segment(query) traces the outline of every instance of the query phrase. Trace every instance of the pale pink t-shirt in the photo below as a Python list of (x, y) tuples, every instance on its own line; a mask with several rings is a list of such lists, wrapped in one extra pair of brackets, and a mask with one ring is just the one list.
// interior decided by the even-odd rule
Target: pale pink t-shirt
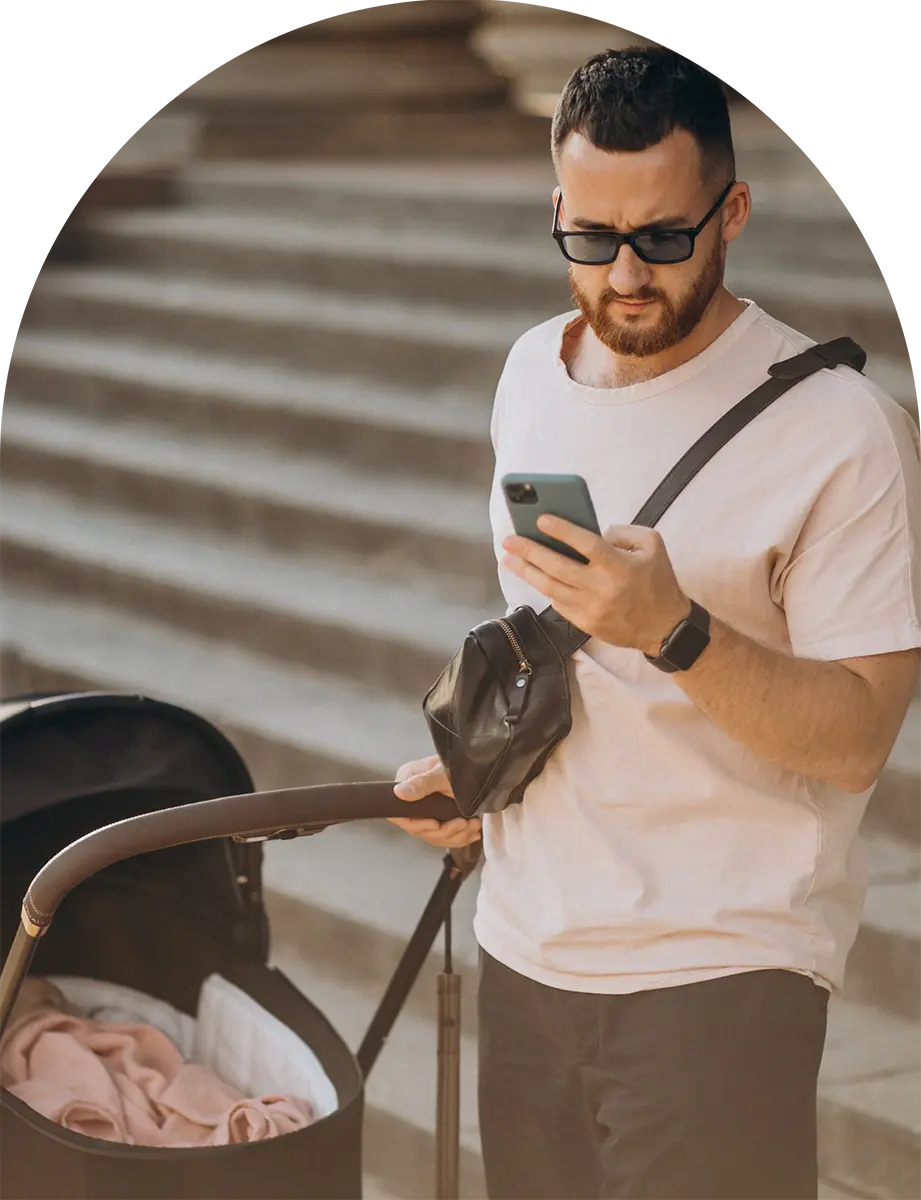
[[(558, 988), (594, 993), (621, 993), (691, 982), (757, 968), (788, 968), (837, 988), (860, 920), (866, 872), (856, 832), (871, 793), (856, 795), (761, 760), (714, 725), (667, 675), (646, 662), (640, 652), (592, 640), (570, 660), (573, 728), (519, 804), (484, 819), (485, 859), (475, 921), (476, 937), (488, 954), (527, 977)], [(782, 652), (820, 661), (881, 654), (919, 646), (919, 456), (917, 427), (905, 411), (866, 378), (842, 366), (797, 384), (724, 447), (691, 483), (658, 524), (683, 590), (736, 630)], [(653, 488), (705, 429), (766, 377), (767, 366), (815, 344), (750, 304), (728, 330), (699, 356), (654, 380), (616, 389), (595, 389), (572, 381), (560, 356), (562, 332), (578, 314), (563, 314), (525, 333), (513, 347), (499, 384), (491, 427), (498, 465), (490, 505), (497, 560), (511, 523), (497, 480), (506, 472), (574, 472), (587, 480), (601, 527), (630, 523)], [(509, 610), (522, 603), (541, 609), (548, 601), (500, 565), (499, 577)]]

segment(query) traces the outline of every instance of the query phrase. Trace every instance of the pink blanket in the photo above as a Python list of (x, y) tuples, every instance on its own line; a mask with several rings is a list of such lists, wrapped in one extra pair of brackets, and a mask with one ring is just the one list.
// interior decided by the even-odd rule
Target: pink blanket
[(255, 1141), (302, 1129), (316, 1118), (311, 1105), (304, 1100), (272, 1095), (249, 1099), (202, 1066), (185, 1062), (176, 1046), (159, 1030), (140, 1024), (96, 1022), (77, 1015), (45, 992), (24, 1005), (4, 1033), (0, 1054), (2, 1084), (31, 1107), (63, 1127), (88, 1136), (135, 1145), (174, 1147), (212, 1146)]

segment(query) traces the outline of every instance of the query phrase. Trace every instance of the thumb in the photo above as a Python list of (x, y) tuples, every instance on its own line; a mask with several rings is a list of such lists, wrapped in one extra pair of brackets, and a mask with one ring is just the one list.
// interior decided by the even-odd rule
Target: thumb
[(437, 789), (437, 783), (440, 777), (440, 771), (429, 768), (398, 782), (394, 788), (397, 797), (406, 800), (421, 799)]

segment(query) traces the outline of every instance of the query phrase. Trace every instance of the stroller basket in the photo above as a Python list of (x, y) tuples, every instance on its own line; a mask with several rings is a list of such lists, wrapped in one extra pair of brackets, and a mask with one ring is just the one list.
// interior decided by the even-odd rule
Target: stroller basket
[[(440, 879), (356, 1058), (326, 1019), (278, 970), (267, 966), (268, 932), (261, 890), (261, 841), (310, 834), (340, 822), (411, 814), (446, 820), (458, 815), (453, 799), (439, 794), (411, 804), (396, 799), (391, 781), (325, 785), (256, 793), (244, 762), (219, 731), (187, 710), (138, 696), (84, 693), (5, 701), (1, 712), (3, 788), (3, 969), (0, 978), (0, 1024), (5, 1025), (31, 964), (46, 976), (97, 980), (144, 994), (193, 1014), (205, 979), (217, 975), (233, 984), (309, 1046), (335, 1090), (338, 1106), (303, 1129), (259, 1142), (181, 1149), (127, 1145), (84, 1136), (53, 1123), (4, 1089), (2, 1099), (3, 1196), (12, 1198), (71, 1197), (191, 1198), (360, 1197), (363, 1082), (447, 914), (455, 892), (471, 868), (448, 856)], [(457, 1184), (439, 1170), (439, 1188), (446, 1196)], [(441, 1156), (457, 1160), (449, 1144)]]

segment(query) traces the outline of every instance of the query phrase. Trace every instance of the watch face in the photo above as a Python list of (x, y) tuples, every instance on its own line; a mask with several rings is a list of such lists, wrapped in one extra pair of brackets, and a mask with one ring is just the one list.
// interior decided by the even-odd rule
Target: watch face
[(709, 643), (709, 634), (686, 620), (674, 632), (663, 649), (662, 656), (681, 671), (689, 669)]

